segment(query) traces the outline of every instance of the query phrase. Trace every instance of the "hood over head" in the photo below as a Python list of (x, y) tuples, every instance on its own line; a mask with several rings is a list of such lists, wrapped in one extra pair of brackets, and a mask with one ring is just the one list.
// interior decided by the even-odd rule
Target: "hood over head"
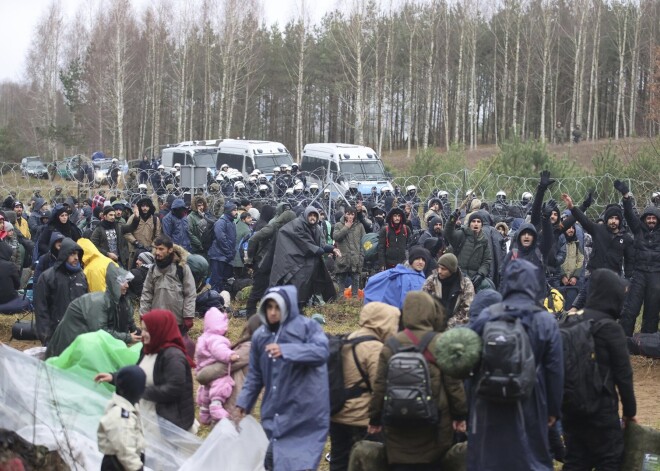
[(602, 312), (615, 319), (619, 319), (626, 293), (626, 287), (628, 283), (619, 277), (615, 272), (608, 269), (597, 269), (592, 272), (591, 277), (589, 293), (585, 304), (585, 308)]
[(404, 327), (414, 331), (423, 331), (423, 332), (435, 330), (440, 325), (446, 325), (445, 314), (440, 304), (435, 302), (430, 294), (422, 291), (411, 291), (406, 296), (402, 311), (402, 321)]
[(392, 208), (388, 213), (386, 218), (386, 222), (391, 225), (392, 220), (392, 216), (395, 214), (399, 214), (401, 217), (401, 224), (405, 224), (406, 220), (406, 216), (404, 211), (401, 208), (397, 207), (392, 207)]
[(205, 281), (209, 274), (209, 264), (207, 260), (201, 255), (195, 254), (189, 254), (187, 258), (187, 264), (190, 268), (195, 282), (196, 287)]
[(0, 259), (7, 261), (11, 260), (13, 254), (13, 250), (11, 246), (7, 243), (2, 240), (0, 240)]
[(120, 286), (124, 280), (128, 281), (127, 278), (129, 274), (132, 279), (132, 274), (112, 263), (110, 263), (107, 268), (105, 277), (106, 285), (106, 293), (114, 304), (118, 304), (121, 297), (121, 288)]
[(292, 285), (270, 287), (263, 296), (259, 307), (258, 314), (261, 318), (262, 324), (268, 326), (268, 323), (266, 315), (266, 301), (270, 299), (274, 300), (280, 308), (281, 314), (281, 318), (280, 325), (283, 325), (291, 319), (299, 315), (300, 315), (298, 308), (298, 297), (297, 288)]
[(492, 289), (485, 289), (476, 293), (469, 308), (469, 317), (472, 322), (477, 319), (484, 309), (494, 304), (502, 302), (502, 295), (498, 292)]
[(442, 224), (444, 230), (444, 226), (443, 219), (439, 216), (435, 216), (430, 220), (429, 225), (429, 232), (433, 232), (435, 224)]
[(604, 220), (606, 224), (608, 222), (607, 221), (610, 217), (615, 216), (619, 218), (620, 225), (620, 227), (623, 221), (623, 213), (621, 209), (618, 205), (612, 205), (607, 208), (606, 209), (604, 213)]
[(137, 201), (137, 205), (139, 209), (142, 205), (148, 205), (150, 209), (150, 213), (153, 214), (155, 211), (155, 206), (151, 198), (149, 197), (143, 197)]
[(49, 222), (51, 224), (60, 224), (59, 217), (61, 214), (66, 212), (66, 208), (65, 206), (61, 204), (57, 204), (53, 209), (51, 212), (51, 216)]
[(34, 212), (38, 212), (41, 211), (42, 207), (46, 204), (46, 200), (43, 198), (36, 198), (34, 204)]
[(56, 255), (56, 253), (54, 250), (55, 243), (64, 239), (65, 237), (64, 235), (57, 231), (53, 231), (50, 238), (49, 245), (50, 252), (54, 255)]
[(283, 202), (278, 203), (276, 207), (275, 213), (275, 217), (280, 215), (286, 210), (287, 206), (290, 211), (291, 209), (291, 204), (285, 201), (281, 201)]
[(276, 226), (277, 229), (281, 228), (284, 225), (293, 220), (297, 217), (295, 213), (291, 210), (286, 210), (271, 220), (271, 223)]
[(658, 208), (654, 206), (649, 206), (644, 209), (644, 210), (640, 215), (640, 219), (644, 222), (645, 217), (649, 215), (652, 215), (657, 217), (659, 224), (660, 222), (660, 208)]
[(260, 213), (259, 220), (261, 221), (265, 221), (265, 223), (268, 223), (275, 215), (275, 208), (272, 206), (267, 204), (262, 206)]
[(143, 369), (136, 365), (122, 367), (116, 374), (115, 378), (116, 394), (126, 399), (132, 404), (137, 404), (144, 393), (146, 386), (146, 375)]
[(227, 332), (229, 326), (229, 322), (228, 318), (226, 314), (215, 307), (211, 307), (211, 308), (207, 310), (204, 316), (204, 332), (214, 334), (225, 336)]
[(532, 233), (534, 237), (531, 248), (537, 247), (538, 243), (538, 234), (533, 224), (529, 223), (523, 223), (519, 228), (516, 234), (516, 241), (520, 249), (522, 246), (520, 240), (522, 233), (526, 231)]
[(540, 295), (544, 287), (540, 286), (540, 282), (536, 272), (538, 268), (530, 262), (519, 258), (511, 261), (507, 264), (503, 274), (500, 291), (506, 301), (509, 297), (522, 298), (527, 298), (532, 302), (540, 298)]
[(319, 211), (316, 207), (309, 205), (311, 206), (307, 206), (304, 211), (304, 217), (307, 222), (307, 220), (308, 216), (313, 213), (315, 213), (317, 216), (317, 220), (319, 216)]
[(400, 312), (397, 308), (381, 302), (370, 302), (363, 306), (360, 312), (358, 324), (361, 328), (365, 328), (374, 332), (382, 343), (390, 337), (396, 334), (398, 330), (400, 316)]
[(237, 209), (237, 206), (233, 201), (229, 200), (224, 205), (223, 211), (225, 215), (226, 214), (230, 215), (230, 214), (232, 211)]
[(60, 263), (64, 263), (67, 259), (73, 252), (78, 251), (79, 259), (84, 265), (84, 252), (81, 246), (74, 241), (70, 238), (65, 237), (62, 241), (57, 261)]
[[(80, 238), (77, 242), (82, 249), (84, 254), (82, 260), (84, 265), (88, 265), (96, 260), (100, 260), (104, 258), (110, 263), (111, 259), (103, 255), (95, 245), (89, 239), (85, 238)], [(64, 243), (59, 252), (64, 248)]]

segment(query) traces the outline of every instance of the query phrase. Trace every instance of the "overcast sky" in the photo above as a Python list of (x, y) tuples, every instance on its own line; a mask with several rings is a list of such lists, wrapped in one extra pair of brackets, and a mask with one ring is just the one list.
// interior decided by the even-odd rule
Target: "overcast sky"
[[(51, 0), (0, 0), (0, 14), (3, 24), (0, 30), (0, 81), (8, 79), (17, 81), (21, 79), (24, 69), (24, 61), (36, 23), (50, 4)], [(269, 24), (274, 22), (285, 23), (291, 18), (297, 16), (297, 0), (263, 0), (265, 18)], [(324, 13), (335, 7), (337, 0), (313, 0), (307, 2), (312, 21), (318, 21)], [(102, 0), (59, 0), (67, 17), (71, 16), (85, 3), (97, 3)], [(136, 10), (140, 11), (147, 5), (158, 0), (130, 0)]]

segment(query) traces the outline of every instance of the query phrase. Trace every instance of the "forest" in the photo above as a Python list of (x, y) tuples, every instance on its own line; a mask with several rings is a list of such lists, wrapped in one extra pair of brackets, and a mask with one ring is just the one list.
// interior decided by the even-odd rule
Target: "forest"
[(298, 0), (298, 16), (285, 24), (266, 24), (259, 0), (163, 0), (137, 11), (129, 0), (108, 0), (95, 8), (84, 6), (77, 14), (66, 17), (57, 1), (44, 6), (32, 36), (22, 80), (0, 83), (0, 150), (4, 162), (35, 154), (49, 160), (97, 150), (132, 160), (160, 146), (187, 140), (243, 137), (283, 142), (297, 159), (306, 142), (346, 142), (369, 145), (379, 153), (404, 149), (409, 157), (434, 146), (449, 149), (453, 144), (469, 148), (516, 139), (553, 142), (558, 121), (568, 135), (578, 125), (585, 140), (659, 135), (660, 127), (660, 0), (617, 1), (587, 0), (451, 0), (347, 0), (314, 24), (308, 17), (309, 0)]

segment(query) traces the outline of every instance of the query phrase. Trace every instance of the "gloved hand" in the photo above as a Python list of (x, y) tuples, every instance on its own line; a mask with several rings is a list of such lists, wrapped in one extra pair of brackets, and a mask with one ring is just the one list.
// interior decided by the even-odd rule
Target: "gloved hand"
[(550, 186), (555, 183), (556, 180), (552, 178), (550, 172), (547, 170), (543, 170), (545, 171), (540, 172), (540, 181), (539, 185), (544, 189), (546, 189)]
[(551, 215), (553, 210), (556, 209), (549, 203), (551, 202), (547, 202), (542, 204), (542, 216), (544, 220), (545, 220), (549, 219)]
[(585, 210), (589, 208), (593, 203), (593, 190), (589, 190), (588, 194), (586, 195), (582, 205), (585, 209)]
[(615, 180), (613, 186), (614, 184), (615, 189), (621, 193), (622, 195), (626, 195), (630, 191), (628, 187), (623, 181), (619, 180)]
[(475, 290), (479, 288), (484, 279), (484, 276), (481, 274), (477, 274), (473, 276), (471, 280)]
[(194, 322), (194, 318), (192, 317), (185, 317), (183, 320), (185, 328), (189, 331), (191, 329), (192, 329)]
[(453, 221), (456, 221), (460, 219), (461, 214), (461, 210), (457, 208), (452, 214), (450, 217)]

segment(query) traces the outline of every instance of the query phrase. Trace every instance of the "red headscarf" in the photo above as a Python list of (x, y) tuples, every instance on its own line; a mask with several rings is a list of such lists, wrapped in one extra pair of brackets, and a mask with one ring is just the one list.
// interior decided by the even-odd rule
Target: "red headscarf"
[(188, 362), (193, 369), (195, 367), (195, 363), (187, 354), (180, 331), (173, 313), (167, 310), (152, 310), (142, 316), (142, 320), (146, 326), (150, 337), (149, 343), (143, 346), (144, 352), (148, 354), (158, 353), (167, 348), (174, 347), (182, 351), (186, 356)]

